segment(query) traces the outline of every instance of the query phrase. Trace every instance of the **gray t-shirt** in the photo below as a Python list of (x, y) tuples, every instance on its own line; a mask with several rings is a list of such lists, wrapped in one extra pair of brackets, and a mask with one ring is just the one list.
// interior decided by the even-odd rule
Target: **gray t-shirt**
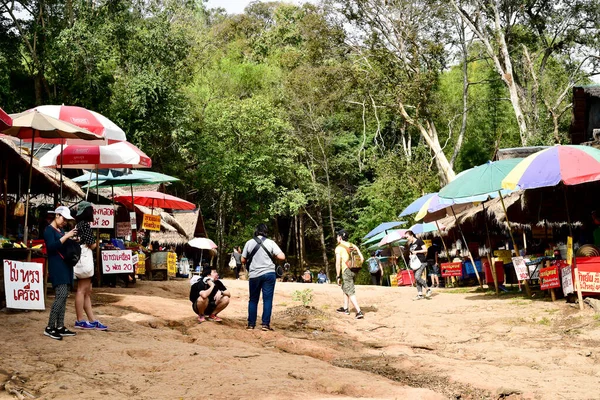
[[(259, 248), (253, 258), (250, 268), (249, 274), (249, 278), (255, 278), (270, 272), (275, 272), (275, 265), (270, 257), (263, 248)], [(258, 238), (262, 240), (265, 247), (274, 257), (282, 253), (281, 249), (279, 247), (273, 240), (259, 236)], [(260, 246), (254, 239), (247, 241), (242, 252), (242, 256), (247, 259), (252, 252), (255, 246)]]

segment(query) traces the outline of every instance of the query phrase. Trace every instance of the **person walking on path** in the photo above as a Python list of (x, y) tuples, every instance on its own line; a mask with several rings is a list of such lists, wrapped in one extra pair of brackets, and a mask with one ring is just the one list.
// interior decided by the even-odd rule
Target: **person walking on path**
[(439, 243), (439, 238), (434, 238), (431, 246), (427, 250), (426, 260), (429, 271), (429, 275), (431, 278), (431, 283), (434, 288), (439, 288), (439, 276), (440, 272), (439, 261), (439, 254), (441, 250)]
[(371, 281), (372, 285), (377, 285), (377, 286), (381, 285), (381, 282), (383, 274), (383, 269), (382, 264), (378, 257), (376, 256), (375, 252), (371, 253), (371, 257), (367, 260), (370, 274), (371, 276)]
[(262, 322), (262, 331), (273, 331), (270, 325), (271, 321), (272, 305), (276, 280), (276, 266), (272, 258), (274, 257), (279, 260), (285, 260), (285, 255), (276, 243), (267, 237), (268, 233), (268, 227), (264, 224), (259, 224), (256, 228), (253, 238), (247, 241), (242, 252), (241, 262), (245, 264), (248, 274), (249, 284), (248, 322), (247, 329), (254, 329), (256, 324), (258, 303), (262, 292), (263, 303)]
[(356, 298), (354, 280), (356, 275), (349, 267), (347, 262), (350, 260), (351, 254), (351, 248), (355, 249), (358, 253), (360, 257), (361, 263), (364, 262), (364, 258), (358, 247), (348, 242), (348, 234), (344, 229), (337, 231), (337, 242), (338, 244), (335, 250), (336, 279), (338, 286), (342, 286), (343, 296), (343, 306), (337, 309), (336, 312), (349, 315), (349, 301), (351, 301), (356, 311), (355, 319), (361, 319), (365, 317), (361, 310)]
[(423, 289), (427, 290), (425, 295), (428, 299), (431, 295), (431, 289), (427, 287), (427, 281), (423, 278), (423, 274), (426, 269), (426, 256), (427, 250), (422, 239), (416, 237), (412, 231), (407, 231), (406, 235), (408, 239), (408, 243), (411, 256), (416, 256), (421, 264), (419, 268), (415, 270), (415, 277), (418, 294), (413, 300), (419, 300), (423, 299)]
[(63, 229), (68, 220), (74, 220), (68, 208), (64, 206), (58, 206), (54, 212), (55, 216), (51, 223), (45, 229), (43, 235), (47, 250), (48, 262), (48, 269), (51, 282), (55, 292), (55, 299), (52, 305), (47, 326), (43, 334), (55, 340), (62, 340), (62, 336), (74, 336), (77, 334), (64, 327), (64, 319), (69, 291), (69, 287), (73, 285), (73, 268), (68, 266), (65, 262), (62, 254), (66, 250), (64, 244), (66, 240), (74, 237), (78, 234), (76, 228), (66, 233)]
[(233, 251), (232, 255), (235, 261), (236, 266), (235, 267), (234, 273), (235, 273), (236, 280), (240, 280), (240, 274), (242, 266), (242, 257), (241, 250), (239, 246), (233, 247)]
[[(85, 277), (81, 277), (77, 276), (78, 280), (75, 302), (76, 315), (75, 328), (82, 329), (108, 330), (108, 327), (97, 320), (93, 312), (91, 300), (92, 286), (92, 280), (94, 267), (92, 251), (96, 248), (96, 240), (93, 234), (90, 224), (93, 220), (94, 216), (93, 207), (91, 203), (83, 201), (78, 204), (76, 217), (77, 223), (76, 227), (80, 241), (82, 252), (80, 262), (91, 263), (87, 267), (92, 270), (92, 275)], [(84, 321), (84, 310), (88, 319)]]

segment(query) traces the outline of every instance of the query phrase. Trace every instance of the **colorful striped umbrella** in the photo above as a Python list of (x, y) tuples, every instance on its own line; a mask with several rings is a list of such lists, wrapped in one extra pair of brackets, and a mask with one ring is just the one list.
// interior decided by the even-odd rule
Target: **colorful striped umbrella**
[(404, 238), (407, 230), (405, 229), (398, 229), (400, 230), (395, 230), (390, 232), (385, 236), (383, 237), (379, 243), (379, 247), (385, 246), (401, 240)]
[(575, 185), (600, 180), (600, 150), (588, 146), (572, 145), (557, 145), (528, 156), (514, 167), (502, 181), (502, 187), (508, 189), (530, 189), (544, 187), (555, 186), (562, 182), (566, 185)]

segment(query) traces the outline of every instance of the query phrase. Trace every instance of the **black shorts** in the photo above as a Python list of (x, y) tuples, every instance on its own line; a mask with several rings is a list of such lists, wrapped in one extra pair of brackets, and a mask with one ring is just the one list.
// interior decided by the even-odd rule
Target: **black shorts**
[[(211, 315), (214, 311), (216, 308), (216, 302), (209, 302), (209, 303), (204, 311), (204, 315)], [(193, 302), (192, 304), (192, 308), (195, 314), (200, 315), (197, 306), (197, 302)]]

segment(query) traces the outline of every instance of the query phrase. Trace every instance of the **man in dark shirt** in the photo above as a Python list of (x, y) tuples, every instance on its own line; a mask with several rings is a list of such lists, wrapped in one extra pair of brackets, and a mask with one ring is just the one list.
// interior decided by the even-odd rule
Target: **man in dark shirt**
[(220, 279), (216, 269), (206, 266), (202, 272), (202, 276), (196, 282), (192, 284), (189, 297), (192, 304), (192, 309), (198, 316), (198, 321), (201, 323), (206, 321), (206, 319), (217, 322), (221, 322), (223, 320), (217, 315), (228, 306), (230, 299), (230, 293)]

